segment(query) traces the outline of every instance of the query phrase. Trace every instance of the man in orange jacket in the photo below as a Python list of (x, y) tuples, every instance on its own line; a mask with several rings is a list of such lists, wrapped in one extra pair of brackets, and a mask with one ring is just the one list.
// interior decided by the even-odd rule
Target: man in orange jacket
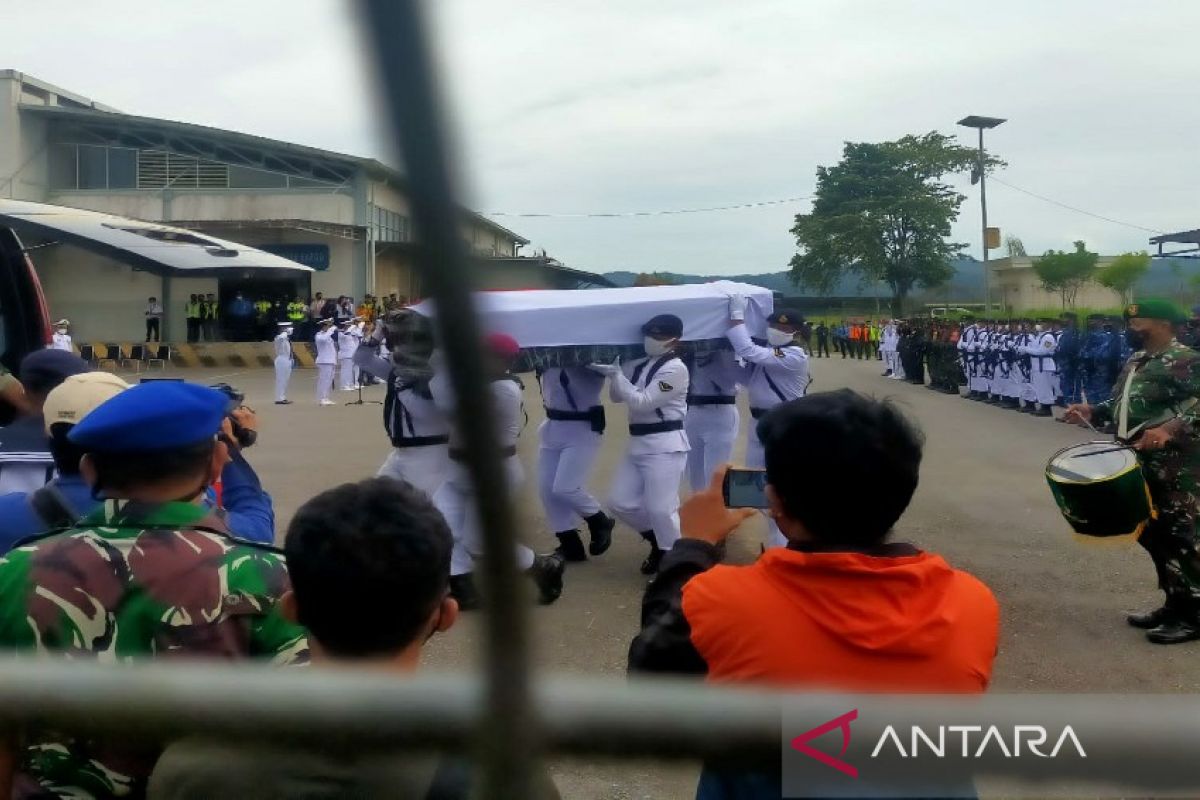
[[(768, 512), (790, 543), (766, 552), (752, 566), (719, 565), (722, 541), (753, 511), (725, 508), (721, 493), (722, 470), (705, 491), (693, 496), (681, 509), (682, 538), (664, 558), (658, 575), (647, 588), (642, 607), (642, 629), (629, 650), (630, 671), (699, 674), (711, 681), (872, 692), (975, 693), (987, 689), (998, 642), (999, 609), (992, 592), (978, 579), (909, 544), (888, 541), (891, 530), (908, 505), (917, 486), (924, 437), (894, 405), (845, 390), (812, 395), (777, 406), (757, 423), (765, 449)], [(698, 798), (770, 797), (780, 776), (704, 771)], [(863, 484), (878, 488), (872, 503), (862, 503), (855, 493)], [(825, 453), (815, 461), (797, 453)], [(763, 780), (776, 782), (764, 792)]]

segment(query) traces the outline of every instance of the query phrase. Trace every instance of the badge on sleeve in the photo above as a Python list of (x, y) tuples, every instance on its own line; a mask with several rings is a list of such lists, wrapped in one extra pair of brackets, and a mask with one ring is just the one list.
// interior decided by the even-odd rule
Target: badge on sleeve
[(781, 358), (785, 357), (784, 351), (780, 348), (774, 348), (774, 355)]
[(658, 384), (660, 391), (665, 392), (669, 392), (673, 390), (673, 386), (672, 386), (664, 381), (659, 381)]

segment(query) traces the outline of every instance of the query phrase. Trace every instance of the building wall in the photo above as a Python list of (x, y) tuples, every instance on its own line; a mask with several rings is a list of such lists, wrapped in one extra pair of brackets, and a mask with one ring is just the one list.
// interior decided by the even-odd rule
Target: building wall
[(478, 287), (485, 290), (554, 289), (549, 271), (542, 266), (540, 260), (529, 264), (515, 264), (508, 262), (503, 264), (487, 265), (485, 261), (478, 273)]
[(118, 191), (60, 191), (50, 193), (48, 203), (86, 209), (144, 220), (168, 222), (172, 220), (240, 220), (303, 219), (347, 225), (354, 224), (353, 198), (343, 193), (331, 193), (325, 190), (294, 190), (283, 192), (265, 190), (182, 191), (166, 192), (140, 190)]
[(95, 341), (121, 341), (140, 342), (145, 338), (144, 311), (148, 296), (155, 296), (161, 300), (164, 294), (162, 279), (147, 272), (135, 271), (125, 264), (67, 245), (57, 245), (35, 251), (32, 256), (44, 290), (52, 320), (65, 317), (71, 320), (73, 337), (77, 344)]
[(46, 121), (19, 114), (18, 103), (40, 104), (53, 103), (56, 96), (44, 93), (34, 94), (23, 89), (22, 82), (16, 77), (8, 77), (0, 72), (0, 197), (44, 202), (47, 189)]
[[(1047, 291), (1041, 287), (1039, 278), (1032, 267), (1032, 257), (1003, 258), (989, 264), (993, 301), (1009, 311), (1020, 312), (1035, 309), (1046, 309), (1061, 308), (1062, 302), (1059, 293)], [(1114, 292), (1097, 284), (1092, 283), (1082, 286), (1075, 297), (1076, 307), (1118, 307), (1122, 302)], [(1102, 268), (1114, 260), (1113, 256), (1101, 256), (1097, 265)]]
[(320, 292), (329, 297), (344, 294), (354, 296), (354, 242), (348, 239), (292, 229), (262, 228), (241, 228), (233, 229), (215, 226), (210, 229), (200, 229), (207, 233), (252, 247), (276, 244), (324, 244), (330, 248), (330, 269), (322, 271), (315, 271), (310, 274), (311, 293)]
[(407, 296), (410, 300), (420, 296), (418, 283), (413, 268), (410, 256), (395, 248), (381, 247), (376, 256), (376, 287), (373, 293), (383, 298), (394, 291), (401, 295)]

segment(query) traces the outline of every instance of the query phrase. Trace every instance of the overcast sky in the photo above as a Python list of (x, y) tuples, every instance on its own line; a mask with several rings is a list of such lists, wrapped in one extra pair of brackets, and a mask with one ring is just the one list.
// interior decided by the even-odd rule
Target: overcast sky
[[(989, 150), (1010, 162), (998, 179), (1066, 204), (1141, 227), (1171, 231), (1200, 227), (1197, 79), (1200, 53), (1185, 36), (1200, 25), (1200, 4), (1189, 0), (999, 0), (987, 4), (949, 0), (439, 0), (430, 7), (456, 121), (468, 202), (482, 212), (608, 213), (720, 206), (810, 195), (817, 165), (836, 163), (843, 141), (878, 141), (934, 129), (954, 133), (956, 120), (969, 113), (1005, 117), (1010, 121), (988, 135)], [(0, 63), (133, 113), (227, 128), (362, 155), (384, 155), (356, 23), (344, 3), (328, 0), (214, 0), (186, 3), (105, 2), (101, 7), (63, 0), (7, 4), (0, 34)], [(496, 219), (575, 268), (653, 270), (716, 274), (784, 270), (793, 250), (791, 219), (807, 202), (752, 209), (625, 219)], [(994, 182), (988, 184), (991, 223), (1022, 238), (1030, 252), (1067, 247), (1079, 237), (1104, 254), (1146, 247), (1147, 232), (1068, 211)], [(955, 233), (979, 257), (978, 189), (961, 181), (968, 198)]]

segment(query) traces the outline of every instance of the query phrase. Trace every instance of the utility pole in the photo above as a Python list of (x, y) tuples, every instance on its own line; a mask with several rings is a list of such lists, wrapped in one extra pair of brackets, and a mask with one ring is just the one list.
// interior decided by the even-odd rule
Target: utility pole
[(976, 173), (980, 186), (982, 226), (981, 235), (984, 288), (985, 315), (990, 309), (990, 279), (986, 193), (986, 165), (984, 143), (984, 130), (997, 127), (1007, 120), (996, 118), (972, 115), (959, 120), (957, 124), (978, 130), (978, 158)]

